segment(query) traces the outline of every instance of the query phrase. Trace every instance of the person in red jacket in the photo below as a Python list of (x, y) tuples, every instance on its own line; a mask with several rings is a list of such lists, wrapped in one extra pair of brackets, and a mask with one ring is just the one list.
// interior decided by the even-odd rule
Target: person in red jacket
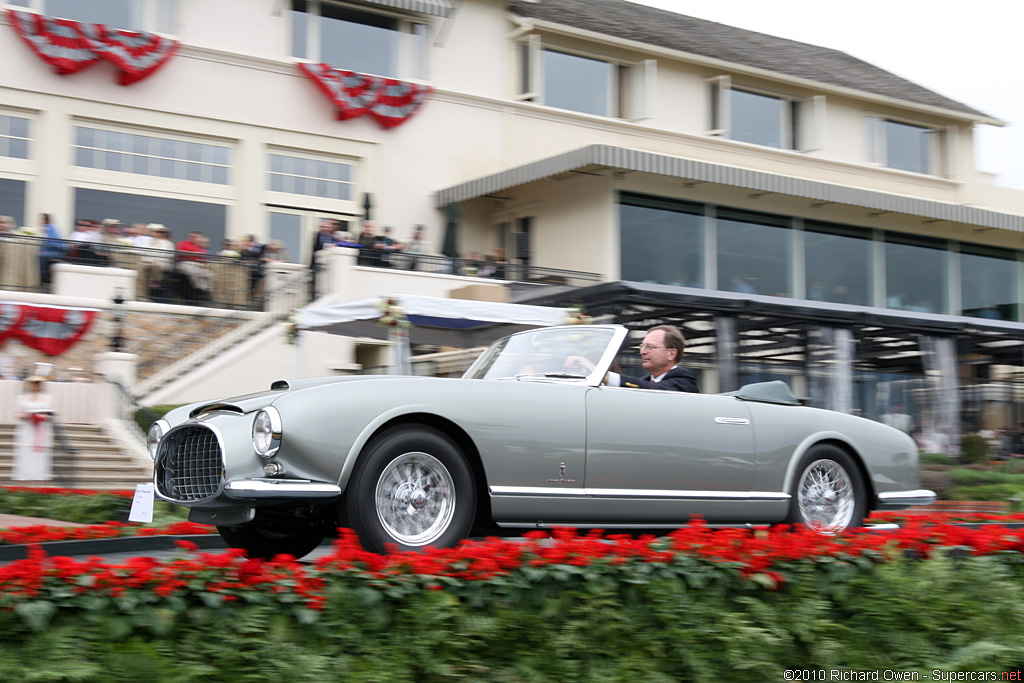
[(179, 241), (175, 246), (178, 271), (185, 275), (194, 289), (198, 291), (200, 299), (209, 300), (213, 281), (213, 273), (206, 262), (207, 250), (204, 245), (204, 241), (208, 241), (201, 232), (190, 231), (185, 240)]

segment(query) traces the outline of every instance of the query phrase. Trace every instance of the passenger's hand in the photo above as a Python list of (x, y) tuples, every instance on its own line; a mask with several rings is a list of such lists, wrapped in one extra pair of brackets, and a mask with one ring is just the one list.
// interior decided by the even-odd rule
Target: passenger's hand
[(566, 359), (563, 368), (568, 371), (578, 371), (582, 370), (584, 375), (592, 372), (595, 368), (594, 364), (587, 358), (579, 356), (571, 356)]

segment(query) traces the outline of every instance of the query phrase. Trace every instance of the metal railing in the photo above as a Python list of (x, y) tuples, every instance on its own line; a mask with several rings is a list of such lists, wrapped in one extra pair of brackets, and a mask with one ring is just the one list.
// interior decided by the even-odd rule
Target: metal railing
[[(60, 239), (55, 240), (17, 234), (0, 236), (0, 289), (48, 292), (52, 281), (52, 266), (57, 263), (68, 263), (87, 266), (124, 268), (138, 272), (134, 300), (245, 310), (261, 310), (263, 302), (259, 286), (261, 272), (258, 262), (250, 259), (112, 244), (99, 244)], [(181, 267), (186, 263), (197, 264), (201, 271), (198, 279), (191, 276)], [(200, 278), (210, 280), (209, 289), (199, 288)]]
[(62, 424), (54, 420), (52, 424), (52, 430), (53, 438), (51, 454), (51, 462), (53, 482), (56, 486), (67, 488), (73, 487), (77, 484), (76, 471), (76, 461), (78, 457), (78, 452), (71, 444), (65, 432)]
[(391, 252), (364, 248), (357, 257), (357, 265), (438, 274), (447, 274), (544, 285), (584, 286), (601, 282), (601, 275), (596, 273), (533, 266), (521, 264), (489, 261), (485, 259), (453, 258), (445, 256)]
[(111, 408), (113, 419), (117, 420), (126, 433), (130, 435), (144, 451), (147, 445), (147, 436), (136, 421), (135, 417), (140, 411), (151, 415), (153, 422), (161, 416), (155, 411), (141, 405), (133, 394), (122, 384), (116, 380), (107, 378), (106, 382), (113, 388), (113, 395)]

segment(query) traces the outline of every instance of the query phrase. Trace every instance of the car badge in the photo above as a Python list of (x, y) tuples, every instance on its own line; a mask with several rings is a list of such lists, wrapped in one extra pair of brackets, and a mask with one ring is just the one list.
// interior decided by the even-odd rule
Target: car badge
[(547, 479), (547, 483), (576, 483), (576, 479), (569, 479), (565, 477), (566, 473), (566, 466), (563, 461), (559, 466), (559, 477), (556, 479)]

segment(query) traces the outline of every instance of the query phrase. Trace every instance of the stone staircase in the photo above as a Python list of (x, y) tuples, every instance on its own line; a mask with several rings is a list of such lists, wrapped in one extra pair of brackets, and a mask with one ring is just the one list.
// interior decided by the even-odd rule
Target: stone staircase
[[(53, 455), (54, 479), (51, 485), (72, 488), (110, 490), (114, 489), (133, 490), (137, 484), (152, 481), (152, 468), (141, 463), (122, 448), (115, 438), (108, 434), (106, 428), (100, 425), (74, 424), (61, 424), (67, 447), (66, 451), (55, 441)], [(15, 423), (0, 423), (0, 485), (19, 485), (10, 480), (13, 464)]]

